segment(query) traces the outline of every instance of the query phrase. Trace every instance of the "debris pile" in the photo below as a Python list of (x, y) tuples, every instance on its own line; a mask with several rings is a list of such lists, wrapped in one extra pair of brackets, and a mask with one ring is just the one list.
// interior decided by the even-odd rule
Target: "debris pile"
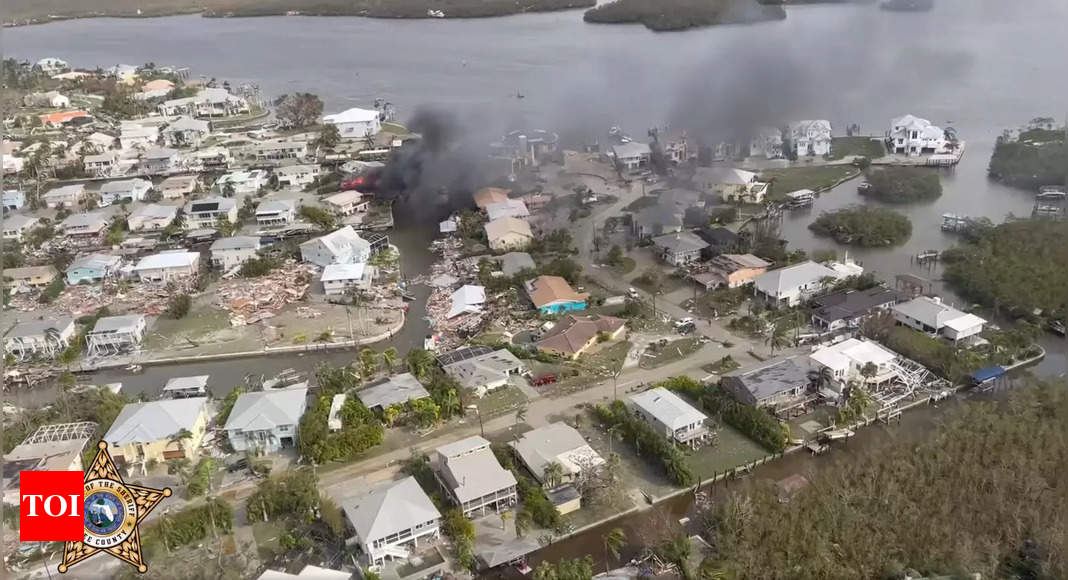
[(257, 278), (240, 278), (222, 282), (216, 292), (216, 302), (219, 307), (230, 312), (231, 326), (241, 326), (257, 322), (274, 316), (287, 305), (303, 300), (309, 288), (311, 276), (308, 267), (291, 260), (264, 276)]
[[(93, 314), (103, 307), (107, 307), (114, 312), (136, 312), (149, 316), (158, 316), (167, 308), (170, 297), (176, 294), (196, 294), (195, 279), (184, 279), (163, 284), (158, 284), (126, 280), (118, 281), (109, 280), (97, 285), (82, 285), (68, 286), (61, 295), (47, 305), (48, 309), (66, 313), (75, 318)], [(18, 295), (12, 296), (9, 303), (12, 308), (24, 312), (37, 312), (43, 307), (38, 301), (39, 292), (26, 295)]]

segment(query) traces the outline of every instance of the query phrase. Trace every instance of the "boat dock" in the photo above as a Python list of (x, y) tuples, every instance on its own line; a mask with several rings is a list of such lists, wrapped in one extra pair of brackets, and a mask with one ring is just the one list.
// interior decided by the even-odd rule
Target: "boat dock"
[(1066, 212), (1066, 199), (1068, 199), (1068, 190), (1063, 186), (1052, 185), (1040, 187), (1039, 192), (1036, 196), (1032, 212), (1032, 217), (1036, 218), (1053, 219), (1060, 220), (1065, 218)]

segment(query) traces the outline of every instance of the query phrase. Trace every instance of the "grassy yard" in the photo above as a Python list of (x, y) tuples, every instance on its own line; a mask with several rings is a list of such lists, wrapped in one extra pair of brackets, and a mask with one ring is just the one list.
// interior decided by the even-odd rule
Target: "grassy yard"
[(635, 269), (636, 265), (635, 260), (629, 257), (623, 257), (619, 264), (608, 266), (607, 267), (612, 273), (621, 276), (627, 275)]
[(526, 402), (527, 398), (516, 386), (508, 386), (496, 390), (487, 394), (476, 403), (484, 420), (488, 418), (504, 414), (511, 411), (520, 404)]
[(699, 350), (701, 346), (700, 338), (690, 337), (673, 341), (662, 347), (658, 346), (653, 351), (652, 347), (643, 354), (640, 360), (640, 367), (646, 369), (656, 368), (663, 365), (683, 359)]
[(698, 296), (695, 313), (702, 318), (710, 318), (729, 315), (742, 306), (749, 297), (748, 293), (739, 288), (732, 289), (724, 288), (707, 292)]
[(863, 136), (856, 136), (852, 137), (836, 137), (832, 138), (832, 142), (830, 159), (841, 159), (846, 157), (855, 155), (868, 157), (870, 159), (874, 159), (882, 157), (886, 155), (886, 150), (882, 141)]
[(764, 457), (769, 454), (766, 450), (737, 430), (727, 425), (721, 425), (716, 428), (717, 434), (715, 443), (711, 445), (698, 450), (688, 457), (690, 465), (696, 475), (703, 479), (708, 479), (723, 471), (734, 468)]
[(860, 175), (859, 169), (846, 165), (798, 167), (765, 170), (761, 174), (761, 179), (771, 182), (769, 198), (773, 200), (784, 200), (787, 193), (803, 189), (808, 189), (819, 192), (828, 189), (844, 179), (850, 179)]
[[(684, 287), (686, 283), (682, 278), (674, 276), (658, 271), (660, 286), (660, 296), (669, 294)], [(636, 278), (631, 281), (631, 285), (651, 294), (654, 293), (654, 284), (644, 274)]]

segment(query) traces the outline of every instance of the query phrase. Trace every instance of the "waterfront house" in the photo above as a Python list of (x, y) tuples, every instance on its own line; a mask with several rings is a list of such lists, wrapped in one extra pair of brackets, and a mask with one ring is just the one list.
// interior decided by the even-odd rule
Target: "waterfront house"
[(223, 175), (217, 179), (213, 185), (212, 189), (215, 193), (230, 197), (234, 195), (247, 195), (256, 193), (267, 184), (268, 176), (266, 171), (257, 169), (249, 171), (236, 171)]
[(323, 284), (324, 294), (329, 296), (345, 294), (351, 290), (356, 289), (365, 291), (370, 290), (375, 272), (375, 268), (362, 262), (347, 264), (329, 264), (324, 267), (320, 280)]
[(757, 131), (750, 141), (749, 156), (754, 157), (761, 157), (767, 159), (780, 159), (784, 157), (783, 148), (784, 141), (781, 129), (770, 127), (765, 127)]
[(708, 246), (702, 255), (710, 258), (725, 253), (733, 251), (742, 246), (742, 241), (739, 235), (724, 227), (703, 227), (695, 231), (696, 235), (702, 239)]
[(551, 327), (536, 343), (537, 348), (542, 351), (559, 355), (571, 359), (575, 359), (599, 342), (613, 340), (617, 340), (625, 331), (625, 320), (608, 316), (577, 316), (568, 314), (564, 316)]
[(450, 319), (463, 314), (472, 313), (478, 313), (482, 312), (482, 307), (486, 300), (485, 287), (477, 285), (463, 285), (451, 294), (451, 306), (446, 316)]
[(262, 227), (267, 226), (279, 226), (292, 224), (296, 217), (296, 202), (293, 200), (269, 200), (261, 202), (257, 207), (255, 216), (257, 224)]
[[(605, 464), (605, 460), (589, 445), (578, 431), (565, 422), (555, 422), (534, 429), (525, 433), (509, 444), (534, 478), (542, 485), (548, 488), (574, 483), (583, 471), (596, 469)], [(558, 475), (551, 481), (546, 477), (554, 464), (560, 467)]]
[(242, 149), (244, 155), (254, 161), (278, 161), (288, 159), (304, 160), (310, 156), (309, 143), (305, 141), (274, 140), (257, 142)]
[(237, 224), (238, 218), (238, 209), (236, 201), (232, 198), (213, 196), (188, 202), (184, 208), (185, 216), (185, 230), (214, 229), (220, 219), (225, 218), (231, 223)]
[(637, 416), (654, 428), (657, 432), (675, 443), (693, 448), (698, 447), (713, 435), (706, 425), (707, 417), (674, 393), (662, 387), (652, 389), (629, 397), (629, 405)]
[(627, 142), (611, 146), (611, 156), (617, 166), (628, 171), (635, 171), (649, 166), (652, 152), (650, 146), (646, 143), (634, 141)]
[[(37, 427), (34, 432), (4, 455), (5, 468), (0, 476), (0, 489), (4, 489), (3, 500), (8, 506), (19, 506), (20, 495), (19, 490), (21, 472), (77, 471), (81, 472), (83, 468), (81, 455), (87, 444), (97, 431), (97, 422), (78, 422), (76, 423), (48, 424)], [(10, 430), (7, 435), (11, 436)]]
[(133, 270), (141, 281), (158, 282), (167, 282), (183, 278), (193, 277), (198, 274), (200, 253), (179, 250), (163, 252), (144, 257), (134, 266)]
[(72, 208), (76, 207), (85, 197), (85, 188), (84, 184), (79, 183), (62, 186), (51, 190), (41, 196), (41, 198), (49, 209)]
[(944, 153), (948, 152), (945, 130), (932, 124), (926, 119), (916, 117), (909, 114), (891, 120), (891, 125), (886, 135), (887, 150), (891, 153), (909, 156)]
[(529, 217), (530, 214), (524, 202), (518, 199), (509, 199), (504, 201), (493, 203), (488, 205), (485, 210), (489, 221), (492, 221), (504, 218), (518, 218), (523, 219)]
[(823, 291), (828, 283), (838, 280), (840, 276), (836, 271), (826, 266), (810, 261), (806, 261), (798, 264), (769, 271), (755, 278), (754, 284), (757, 297), (772, 305), (796, 306)]
[(161, 131), (165, 142), (170, 147), (199, 147), (203, 139), (211, 134), (210, 121), (196, 119), (186, 116), (180, 116)]
[(695, 185), (705, 192), (719, 197), (725, 202), (733, 202), (757, 204), (762, 203), (767, 191), (767, 183), (760, 182), (755, 173), (739, 169), (723, 167), (698, 167), (693, 178)]
[(256, 257), (261, 246), (259, 237), (249, 236), (235, 236), (220, 238), (214, 241), (210, 247), (211, 261), (212, 265), (226, 272)]
[(835, 331), (845, 328), (857, 328), (868, 317), (874, 313), (888, 310), (898, 302), (900, 294), (883, 286), (877, 286), (864, 290), (847, 290), (814, 297), (812, 320), (814, 326), (825, 331)]
[(517, 483), (513, 474), (501, 466), (490, 447), (490, 442), (480, 436), (472, 436), (437, 448), (430, 453), (430, 463), (439, 484), (451, 503), (461, 508), (467, 518), (508, 509), (517, 502)]
[(50, 76), (70, 70), (69, 64), (65, 61), (61, 59), (53, 57), (46, 57), (37, 61), (34, 66), (40, 69), (45, 74)]
[(2, 235), (5, 240), (12, 240), (21, 243), (26, 235), (40, 225), (40, 221), (37, 217), (20, 214), (13, 214), (3, 220), (2, 231)]
[(117, 354), (137, 348), (143, 339), (147, 326), (145, 316), (138, 314), (105, 317), (98, 319), (92, 330), (86, 335), (87, 351), (90, 356), (101, 356)]
[(528, 270), (532, 271), (536, 269), (536, 265), (529, 253), (522, 252), (509, 252), (496, 257), (500, 265), (501, 271), (505, 276), (513, 276), (523, 271)]
[(700, 261), (703, 252), (709, 245), (695, 234), (688, 232), (677, 232), (653, 238), (653, 243), (657, 256), (665, 262), (673, 266), (679, 267)]
[(188, 115), (196, 117), (224, 117), (247, 113), (251, 110), (246, 99), (231, 94), (224, 88), (208, 88), (199, 89), (194, 96), (168, 100), (160, 104), (158, 108), (160, 113), (166, 117), (181, 115)]
[(791, 140), (790, 144), (796, 157), (830, 155), (832, 140), (832, 127), (830, 122), (826, 120), (802, 120), (790, 125)]
[(681, 232), (683, 225), (682, 213), (678, 212), (675, 208), (665, 204), (658, 204), (645, 208), (632, 216), (632, 228), (635, 236), (641, 239)]
[(99, 190), (100, 200), (100, 206), (105, 207), (123, 201), (143, 201), (146, 195), (152, 188), (152, 183), (144, 179), (135, 178), (135, 179), (112, 181), (104, 183)]
[(484, 228), (490, 248), (496, 250), (510, 250), (526, 248), (534, 238), (529, 224), (524, 220), (510, 217), (506, 217), (485, 223)]
[(576, 292), (564, 278), (557, 276), (548, 276), (544, 275), (525, 282), (525, 289), (536, 309), (545, 314), (551, 314), (577, 310), (585, 310), (589, 294)]
[(973, 314), (963, 312), (946, 304), (938, 297), (920, 296), (912, 300), (894, 305), (893, 310), (895, 320), (899, 323), (929, 335), (940, 337), (956, 342), (978, 336), (981, 332), (987, 321)]
[[(172, 459), (185, 459), (196, 460), (208, 421), (208, 398), (172, 399), (128, 404), (122, 409), (103, 438), (108, 444), (112, 459), (120, 466), (143, 465), (149, 461), (160, 463)], [(189, 437), (183, 438), (184, 432), (188, 432)]]
[(273, 172), (281, 186), (293, 188), (302, 188), (313, 183), (320, 173), (320, 169), (319, 165), (309, 164), (307, 165), (293, 165), (276, 168)]
[(42, 288), (52, 283), (58, 276), (57, 270), (51, 265), (43, 266), (31, 266), (3, 269), (2, 274), (3, 278), (8, 282), (8, 287), (17, 292), (23, 292), (29, 289)]
[(190, 155), (190, 169), (202, 171), (229, 171), (232, 161), (232, 157), (230, 152), (226, 147), (218, 146), (214, 146), (193, 151)]
[[(487, 348), (488, 352), (481, 352), (477, 350), (471, 350), (472, 356), (462, 355), (453, 358), (457, 359), (442, 365), (445, 373), (458, 381), (463, 387), (471, 390), (479, 398), (492, 391), (505, 386), (509, 383), (510, 377), (522, 375), (527, 372), (522, 362), (513, 354), (505, 348), (494, 351)], [(464, 352), (464, 348), (456, 352)]]
[(111, 223), (112, 217), (103, 211), (93, 211), (95, 212), (77, 213), (71, 214), (58, 224), (58, 228), (68, 240), (84, 243), (96, 242), (106, 231)]
[(391, 406), (403, 406), (414, 400), (431, 397), (424, 387), (411, 373), (405, 372), (391, 377), (386, 381), (360, 389), (356, 393), (361, 402), (369, 409), (380, 413)]
[(283, 449), (296, 447), (299, 421), (306, 409), (307, 387), (242, 393), (237, 399), (223, 428), (232, 447), (238, 452), (275, 453)]
[[(825, 385), (840, 393), (851, 382), (863, 383), (869, 391), (873, 391), (887, 384), (898, 376), (896, 361), (896, 354), (869, 340), (852, 338), (815, 351), (809, 356)], [(866, 367), (874, 372), (871, 377), (864, 377), (863, 372)]]
[(143, 123), (133, 121), (121, 121), (119, 141), (122, 149), (134, 149), (136, 148), (147, 149), (155, 146), (159, 139), (159, 126), (155, 124)]
[(206, 396), (207, 392), (207, 386), (210, 375), (198, 375), (194, 376), (173, 377), (167, 380), (162, 390), (161, 398), (188, 398)]
[(197, 190), (199, 183), (199, 178), (195, 175), (182, 175), (180, 176), (172, 176), (167, 178), (159, 184), (159, 190), (163, 199), (181, 199)]
[(178, 208), (174, 206), (157, 204), (148, 204), (138, 208), (131, 213), (127, 219), (128, 227), (130, 231), (159, 231), (164, 229), (170, 225), (177, 217)]
[[(439, 527), (441, 516), (434, 504), (413, 476), (408, 476), (398, 481), (381, 484), (368, 494), (344, 500), (341, 505), (350, 529), (355, 535), (345, 543), (359, 545), (370, 569), (377, 569), (385, 564), (386, 560), (407, 560), (420, 542), (429, 543), (439, 538)], [(314, 579), (321, 580), (327, 577), (316, 575)]]
[(108, 177), (117, 174), (116, 170), (119, 166), (120, 156), (118, 152), (112, 151), (106, 151), (98, 154), (88, 155), (84, 157), (83, 162), (84, 169), (87, 175), (94, 177)]
[(99, 132), (95, 132), (84, 138), (84, 145), (90, 150), (94, 152), (101, 153), (111, 150), (116, 145), (116, 138), (108, 134)]
[(93, 283), (117, 276), (122, 262), (121, 257), (104, 253), (93, 253), (75, 258), (66, 269), (65, 274), (66, 282), (69, 286), (84, 283)]
[(141, 156), (141, 167), (144, 172), (151, 175), (166, 175), (180, 170), (182, 158), (180, 152), (175, 149), (160, 147), (146, 150)]
[(4, 337), (4, 351), (15, 356), (17, 361), (24, 361), (38, 355), (51, 359), (68, 347), (75, 334), (75, 325), (72, 317), (59, 317), (57, 318), (45, 318), (17, 323)]
[(481, 210), (485, 210), (490, 205), (507, 201), (511, 190), (493, 187), (487, 187), (477, 190), (473, 195), (473, 199), (477, 207)]
[(2, 201), (0, 201), (0, 205), (3, 210), (12, 211), (16, 211), (22, 208), (25, 203), (25, 193), (20, 189), (6, 189), (2, 191)]
[(323, 123), (335, 125), (342, 139), (361, 139), (378, 134), (381, 130), (380, 115), (379, 111), (357, 108), (351, 108), (339, 113), (323, 116)]
[(719, 384), (741, 403), (770, 409), (779, 412), (803, 404), (812, 380), (809, 375), (810, 366), (805, 357), (795, 356), (777, 358), (762, 362), (756, 367), (737, 370), (724, 375)]
[(300, 244), (300, 248), (302, 260), (323, 267), (333, 264), (350, 264), (365, 263), (370, 259), (371, 251), (371, 244), (359, 236), (351, 226), (346, 226), (330, 233)]
[(366, 211), (370, 203), (370, 197), (364, 195), (357, 191), (345, 191), (327, 197), (321, 200), (326, 206), (328, 210), (337, 216), (347, 216)]

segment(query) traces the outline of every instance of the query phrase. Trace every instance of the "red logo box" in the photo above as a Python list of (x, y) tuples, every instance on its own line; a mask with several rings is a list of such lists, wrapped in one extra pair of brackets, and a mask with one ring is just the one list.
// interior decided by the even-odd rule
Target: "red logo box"
[(84, 492), (83, 471), (21, 471), (19, 489), (20, 497), (20, 541), (80, 541), (84, 539)]

